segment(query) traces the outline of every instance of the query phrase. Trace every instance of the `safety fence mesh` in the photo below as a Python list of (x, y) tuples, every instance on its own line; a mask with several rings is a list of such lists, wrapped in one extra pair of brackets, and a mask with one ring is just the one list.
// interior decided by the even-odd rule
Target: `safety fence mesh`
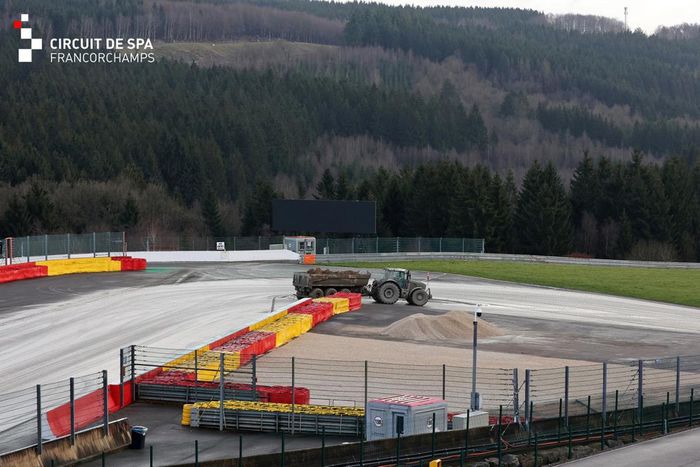
[(71, 435), (71, 405), (73, 406), (72, 415), (74, 431), (78, 431), (89, 427), (104, 418), (105, 377), (102, 371), (73, 378), (54, 382), (44, 384), (0, 395), (0, 454), (38, 444), (39, 439), (48, 440)]

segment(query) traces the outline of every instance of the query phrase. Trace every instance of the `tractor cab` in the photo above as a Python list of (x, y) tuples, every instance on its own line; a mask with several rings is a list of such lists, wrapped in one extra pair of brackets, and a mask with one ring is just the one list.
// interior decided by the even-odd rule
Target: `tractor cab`
[(414, 305), (421, 306), (425, 305), (432, 296), (424, 283), (411, 280), (411, 273), (409, 270), (397, 268), (386, 268), (381, 279), (373, 281), (369, 290), (371, 295), (378, 303), (389, 304), (395, 303), (399, 298), (403, 298), (407, 300), (409, 304)]
[(389, 280), (396, 282), (402, 290), (407, 289), (407, 286), (410, 281), (410, 273), (407, 269), (391, 268), (387, 268), (382, 279), (382, 282)]

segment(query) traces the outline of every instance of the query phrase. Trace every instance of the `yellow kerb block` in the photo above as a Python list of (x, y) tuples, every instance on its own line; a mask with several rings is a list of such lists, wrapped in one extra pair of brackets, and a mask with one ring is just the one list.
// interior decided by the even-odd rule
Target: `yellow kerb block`
[(258, 330), (272, 323), (279, 320), (288, 314), (287, 310), (284, 310), (271, 316), (248, 327), (250, 331)]
[[(214, 382), (220, 379), (220, 352), (207, 352), (203, 354), (201, 359), (198, 359), (198, 366), (197, 379), (200, 381)], [(231, 372), (237, 370), (240, 366), (240, 352), (231, 353), (225, 352), (221, 352), (224, 356), (224, 372)]]

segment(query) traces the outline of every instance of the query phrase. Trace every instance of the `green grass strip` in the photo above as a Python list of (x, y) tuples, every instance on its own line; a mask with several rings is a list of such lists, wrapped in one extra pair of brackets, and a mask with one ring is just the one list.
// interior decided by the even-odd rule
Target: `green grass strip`
[(420, 271), (441, 272), (527, 284), (548, 286), (665, 302), (696, 307), (700, 307), (700, 270), (692, 269), (639, 268), (629, 267), (575, 265), (475, 260), (456, 260), (440, 261), (413, 261), (363, 262), (339, 263), (336, 266), (346, 266), (360, 269), (369, 268), (397, 267)]

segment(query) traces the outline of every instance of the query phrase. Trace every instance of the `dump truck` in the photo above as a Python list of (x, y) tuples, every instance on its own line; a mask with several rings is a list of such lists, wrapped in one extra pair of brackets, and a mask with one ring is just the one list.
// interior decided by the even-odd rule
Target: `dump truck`
[(371, 296), (377, 303), (388, 304), (394, 304), (401, 298), (406, 300), (411, 305), (422, 306), (426, 304), (432, 296), (425, 283), (411, 280), (411, 272), (405, 269), (391, 268), (385, 269), (383, 276), (370, 282), (371, 273), (348, 270), (337, 271), (317, 268), (302, 272), (294, 273), (293, 284), (298, 298), (310, 297), (315, 298), (332, 295), (338, 292), (346, 292), (361, 293), (366, 296)]

